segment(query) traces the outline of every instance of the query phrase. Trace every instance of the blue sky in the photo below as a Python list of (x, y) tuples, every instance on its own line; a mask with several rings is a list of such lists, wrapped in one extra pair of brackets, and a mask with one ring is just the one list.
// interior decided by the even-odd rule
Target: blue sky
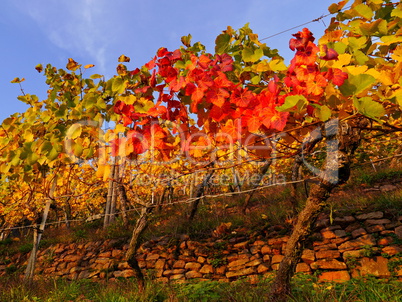
[[(34, 94), (41, 99), (46, 97), (45, 77), (34, 69), (39, 62), (45, 65), (49, 63), (58, 68), (65, 68), (68, 58), (72, 58), (81, 64), (96, 64), (89, 72), (103, 74), (109, 77), (114, 75), (118, 57), (123, 53), (132, 59), (128, 66), (132, 68), (141, 66), (152, 58), (158, 48), (163, 47), (173, 50), (181, 46), (180, 37), (191, 33), (193, 42), (199, 41), (206, 46), (208, 51), (213, 52), (215, 39), (228, 25), (236, 29), (249, 22), (252, 30), (262, 39), (290, 28), (310, 21), (328, 13), (327, 8), (334, 0), (207, 0), (199, 1), (185, 0), (19, 0), (1, 0), (0, 5), (0, 36), (1, 40), (0, 55), (1, 68), (0, 77), (0, 121), (16, 112), (26, 111), (26, 105), (16, 99), (21, 93), (19, 84), (10, 84), (11, 79), (18, 77), (27, 79), (22, 84), (25, 93)], [(327, 17), (318, 22), (314, 22), (269, 39), (262, 41), (272, 48), (277, 48), (280, 54), (289, 60), (293, 54), (287, 46), (292, 34), (307, 26), (318, 40), (325, 29), (323, 22), (328, 25), (331, 17)]]

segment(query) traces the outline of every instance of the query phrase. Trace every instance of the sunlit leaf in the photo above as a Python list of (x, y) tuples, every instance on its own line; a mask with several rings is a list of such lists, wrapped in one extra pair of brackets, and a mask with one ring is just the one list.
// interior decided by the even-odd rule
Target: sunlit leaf
[(35, 68), (40, 74), (43, 70), (43, 68), (42, 64), (37, 64), (35, 67)]
[(361, 66), (355, 65), (351, 65), (346, 67), (347, 72), (353, 76), (358, 76), (356, 75), (362, 74), (366, 72), (368, 68), (369, 67), (365, 65)]
[(155, 106), (155, 104), (151, 101), (147, 99), (143, 98), (142, 98), (138, 100), (134, 106), (135, 112), (141, 113), (145, 113), (149, 111), (149, 109)]
[(236, 141), (240, 136), (238, 125), (238, 121), (237, 120), (233, 121), (232, 119), (229, 119), (222, 128), (222, 133), (224, 133), (230, 137), (232, 141)]
[(122, 64), (118, 64), (118, 66), (116, 68), (117, 72), (119, 75), (123, 75), (123, 76), (127, 74), (127, 68), (126, 66)]
[(230, 43), (231, 37), (229, 34), (223, 33), (225, 34), (221, 34), (216, 38), (215, 43), (215, 51), (217, 54), (221, 54), (226, 52), (228, 50)]
[(247, 124), (249, 132), (257, 132), (261, 125), (261, 121), (259, 117), (255, 115), (250, 115), (247, 120)]
[(96, 177), (101, 178), (101, 177), (103, 178), (105, 166), (104, 164), (99, 164), (97, 168), (96, 173), (95, 172)]
[(331, 14), (334, 14), (338, 12), (344, 7), (347, 2), (348, 1), (339, 1), (341, 2), (331, 4), (328, 9)]
[(103, 76), (99, 74), (94, 74), (89, 77), (92, 79), (96, 79), (104, 77)]
[(356, 94), (358, 94), (369, 87), (376, 82), (375, 78), (373, 76), (366, 74), (358, 74), (360, 75), (353, 76), (349, 76), (349, 77), (340, 88), (341, 93), (345, 96), (350, 96)]
[(24, 135), (24, 139), (26, 142), (30, 142), (33, 141), (34, 137), (32, 131), (30, 130), (26, 130), (28, 131), (25, 131)]
[(82, 125), (80, 124), (73, 124), (68, 130), (66, 134), (68, 138), (73, 139), (75, 139), (81, 135), (82, 131)]
[(354, 9), (359, 15), (368, 20), (372, 18), (374, 13), (373, 12), (371, 8), (367, 5), (362, 3), (354, 7)]
[(402, 36), (388, 35), (390, 36), (383, 36), (379, 39), (381, 39), (382, 43), (378, 43), (378, 44), (385, 45), (389, 45), (395, 43), (401, 43), (402, 41)]
[(124, 55), (122, 55), (118, 58), (118, 62), (130, 62), (130, 58)]
[(73, 147), (73, 152), (75, 156), (80, 157), (82, 155), (83, 151), (83, 147), (80, 143), (76, 143)]
[(260, 48), (254, 49), (250, 47), (245, 47), (242, 52), (242, 56), (244, 61), (247, 62), (255, 62), (259, 60), (264, 54), (262, 49)]
[(115, 133), (123, 133), (125, 132), (127, 128), (123, 125), (121, 124), (117, 124), (115, 127)]
[(369, 117), (376, 118), (381, 117), (385, 114), (385, 110), (383, 106), (379, 103), (372, 100), (372, 98), (368, 97), (364, 97), (360, 98), (354, 98), (354, 105), (359, 112)]
[(117, 77), (113, 79), (112, 86), (112, 90), (115, 92), (119, 93), (119, 94), (124, 92), (125, 88), (125, 84), (122, 78), (121, 77)]
[(49, 153), (53, 148), (52, 143), (48, 141), (44, 141), (40, 149), (40, 152), (45, 155)]
[(95, 149), (92, 147), (89, 148), (84, 150), (83, 155), (85, 159), (89, 159), (92, 158), (95, 153)]
[(364, 65), (369, 59), (369, 57), (363, 52), (359, 50), (355, 50), (354, 53), (353, 53), (356, 60), (359, 65)]
[(262, 78), (258, 75), (254, 76), (251, 80), (251, 83), (255, 85), (259, 83), (260, 83), (261, 79)]
[(28, 155), (27, 160), (27, 162), (30, 166), (31, 165), (35, 164), (38, 161), (39, 157), (39, 155), (35, 153), (32, 153), (32, 152)]
[(49, 153), (47, 153), (46, 157), (51, 161), (55, 160), (58, 157), (59, 153), (57, 149), (56, 148), (52, 148)]
[(306, 98), (302, 95), (292, 95), (286, 97), (284, 104), (278, 107), (276, 107), (277, 111), (284, 112), (292, 111), (295, 106), (300, 110), (304, 105), (308, 103)]
[(191, 41), (192, 37), (190, 33), (189, 35), (185, 36), (183, 36), (181, 37), (181, 41), (186, 47), (190, 47), (191, 45)]
[(24, 79), (26, 78), (21, 78), (21, 79), (18, 77), (14, 78), (11, 82), (12, 83), (20, 83), (26, 80)]
[(80, 65), (75, 61), (71, 58), (69, 58), (66, 67), (68, 70), (73, 71), (77, 70), (81, 65)]
[(318, 106), (320, 107), (315, 109), (317, 110), (314, 111), (316, 115), (320, 120), (324, 122), (328, 120), (331, 116), (331, 111), (329, 107), (325, 105), (321, 106)]
[(396, 17), (402, 18), (402, 5), (400, 4), (392, 10), (391, 15), (391, 16)]
[(111, 166), (109, 165), (105, 165), (103, 173), (103, 180), (106, 181), (111, 175)]

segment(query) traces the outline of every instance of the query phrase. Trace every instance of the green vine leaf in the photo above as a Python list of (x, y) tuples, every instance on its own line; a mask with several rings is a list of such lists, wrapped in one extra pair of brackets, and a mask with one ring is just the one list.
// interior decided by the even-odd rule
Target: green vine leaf
[(373, 118), (378, 118), (384, 116), (385, 112), (385, 110), (383, 106), (379, 103), (374, 101), (369, 97), (364, 97), (360, 98), (354, 98), (354, 105), (359, 112), (364, 115)]
[(366, 74), (360, 74), (352, 77), (351, 74), (348, 78), (339, 89), (344, 96), (349, 96), (356, 95), (368, 88), (372, 86), (376, 81), (376, 80), (373, 76)]

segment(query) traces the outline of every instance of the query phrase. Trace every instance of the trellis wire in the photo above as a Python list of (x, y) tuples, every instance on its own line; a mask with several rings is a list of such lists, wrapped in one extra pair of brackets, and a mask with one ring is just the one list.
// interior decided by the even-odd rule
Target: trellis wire
[[(207, 198), (211, 199), (214, 198), (225, 197), (244, 194), (253, 192), (265, 189), (271, 187), (279, 186), (283, 186), (293, 184), (304, 183), (310, 181), (320, 179), (317, 177), (313, 177), (305, 179), (285, 182), (262, 185), (255, 188), (244, 190), (237, 192), (230, 192), (211, 195), (212, 194), (207, 194), (200, 197), (189, 198), (171, 202), (167, 205), (188, 204), (196, 200), (203, 198)], [(92, 217), (88, 217), (84, 219), (61, 220), (63, 221), (52, 222), (46, 223), (46, 226), (66, 223), (67, 222), (85, 222)], [(11, 230), (34, 228), (38, 226), (35, 224), (30, 224), (32, 225), (15, 227), (0, 229), (0, 232)], [(119, 211), (112, 214), (101, 214), (93, 215), (100, 219), (106, 216), (114, 216), (122, 213), (122, 211)], [(400, 157), (402, 157), (402, 154), (397, 154), (389, 157), (377, 160), (374, 162), (378, 162)], [(143, 207), (135, 207), (124, 211), (127, 212), (139, 212)], [(156, 203), (152, 204), (142, 205), (153, 208), (160, 206), (160, 205)], [(368, 164), (371, 164), (371, 162), (366, 163), (358, 165), (361, 166)], [(63, 197), (55, 197), (55, 199), (61, 198)]]

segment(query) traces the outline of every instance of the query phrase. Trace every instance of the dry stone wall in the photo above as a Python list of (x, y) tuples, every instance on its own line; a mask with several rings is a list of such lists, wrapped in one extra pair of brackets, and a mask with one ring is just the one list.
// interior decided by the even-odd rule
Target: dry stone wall
[[(395, 277), (402, 280), (402, 216), (395, 215), (390, 212), (377, 211), (359, 215), (331, 218), (323, 213), (317, 222), (316, 231), (311, 242), (304, 251), (296, 271), (309, 274), (316, 273), (321, 281), (333, 281), (342, 282), (358, 276), (371, 275), (381, 278)], [(166, 236), (149, 241), (142, 245), (138, 252), (139, 265), (146, 275), (163, 282), (176, 281), (182, 282), (193, 279), (231, 281), (241, 277), (248, 277), (252, 283), (262, 276), (270, 275), (277, 269), (283, 257), (282, 253), (289, 236), (276, 236), (272, 239), (274, 233), (252, 239), (242, 236), (234, 236), (227, 240), (214, 238), (201, 242), (194, 241), (186, 235), (175, 238), (170, 236)], [(104, 279), (125, 278), (134, 276), (134, 272), (123, 258), (128, 246), (126, 240), (110, 240), (84, 243), (58, 244), (39, 251), (36, 273), (40, 275), (61, 277), (71, 279)], [(26, 264), (27, 255), (18, 254), (4, 260), (0, 265), (0, 275), (5, 274), (7, 266)]]

